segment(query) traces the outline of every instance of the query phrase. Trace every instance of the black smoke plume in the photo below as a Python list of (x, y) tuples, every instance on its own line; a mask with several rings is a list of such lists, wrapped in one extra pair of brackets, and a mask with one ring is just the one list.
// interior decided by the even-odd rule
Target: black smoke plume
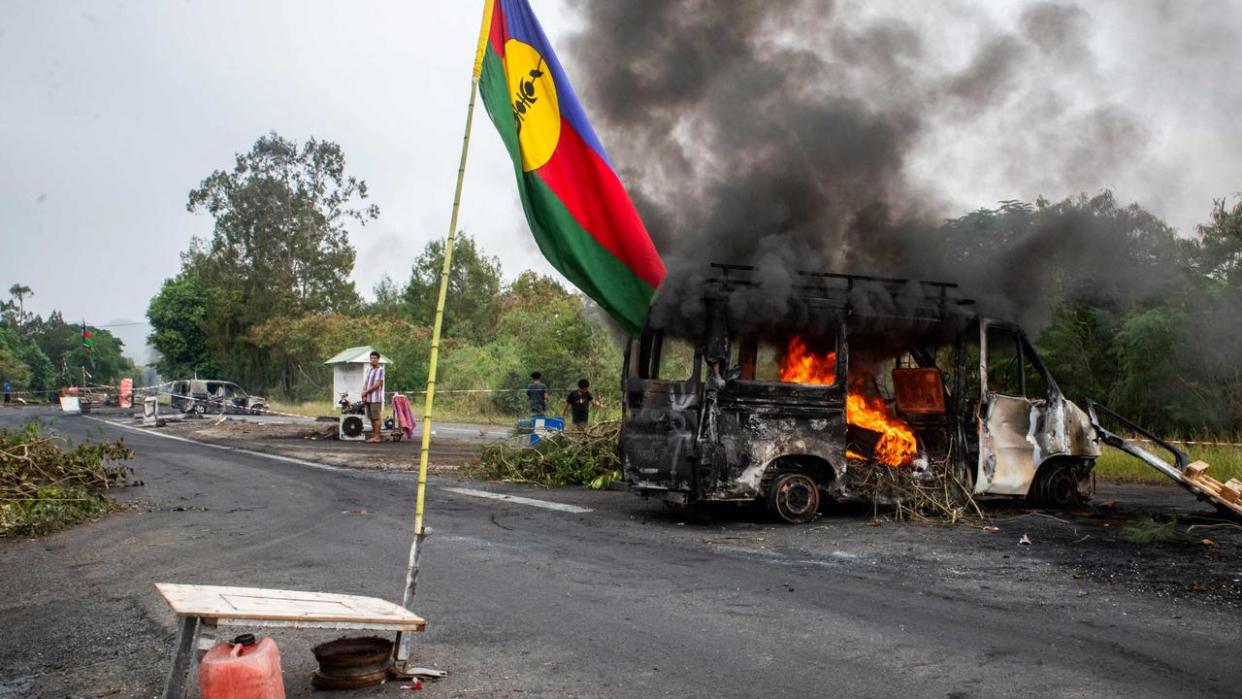
[[(1150, 277), (1117, 268), (1115, 246), (1133, 236), (1115, 214), (1104, 223), (1076, 209), (1023, 219), (1021, 210), (1010, 212), (1003, 244), (977, 244), (960, 225), (945, 229), (945, 219), (962, 216), (932, 194), (935, 164), (925, 161), (928, 143), (999, 137), (986, 125), (1023, 123), (990, 149), (1012, 159), (1007, 168), (1044, 168), (1049, 182), (1099, 191), (1107, 174), (1142, 154), (1148, 135), (1136, 119), (1114, 103), (1079, 104), (1077, 95), (1059, 90), (1054, 70), (1073, 70), (1089, 79), (1096, 69), (1090, 45), (1091, 17), (1075, 4), (1033, 3), (1011, 26), (1001, 27), (961, 5), (899, 3), (887, 14), (866, 3), (786, 0), (610, 0), (606, 2), (575, 0), (584, 25), (571, 44), (576, 84), (670, 271), (655, 312), (668, 325), (695, 318), (699, 285), (711, 261), (759, 266), (764, 291), (739, 298), (739, 316), (796, 316), (790, 297), (799, 269), (874, 274), (956, 282), (987, 311), (1038, 326), (1049, 317), (1052, 285), (1096, 294), (1158, 292)], [(934, 31), (964, 35), (959, 56), (929, 49)]]

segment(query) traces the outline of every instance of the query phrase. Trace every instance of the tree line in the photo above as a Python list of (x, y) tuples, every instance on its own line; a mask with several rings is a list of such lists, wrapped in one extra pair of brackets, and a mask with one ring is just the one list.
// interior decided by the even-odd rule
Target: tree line
[[(363, 301), (350, 278), (356, 254), (347, 238), (347, 225), (363, 225), (379, 216), (378, 207), (369, 204), (366, 183), (346, 174), (344, 155), (338, 144), (310, 139), (300, 145), (272, 133), (261, 138), (228, 169), (214, 172), (189, 194), (187, 209), (214, 217), (212, 236), (191, 242), (177, 275), (164, 281), (147, 314), (153, 329), (149, 341), (161, 355), (156, 368), (168, 379), (194, 375), (238, 381), (251, 390), (289, 400), (327, 399), (332, 375), (322, 361), (347, 347), (370, 344), (391, 360), (388, 388), (413, 391), (425, 387), (430, 338), (444, 250), (441, 240), (428, 243), (401, 284), (386, 276), (374, 287), (374, 301)], [(479, 410), (521, 412), (529, 372), (540, 369), (551, 386), (568, 386), (584, 375), (609, 386), (617, 383), (621, 356), (600, 314), (580, 296), (548, 277), (526, 272), (506, 284), (499, 259), (488, 255), (463, 231), (454, 250), (438, 380), (441, 388), (476, 391), (457, 401)]]
[(1206, 220), (1188, 237), (1178, 236), (1168, 225), (1136, 204), (1120, 205), (1110, 191), (1093, 196), (1081, 196), (1060, 201), (1010, 202), (945, 222), (931, 239), (950, 252), (945, 262), (969, 278), (971, 289), (982, 291), (982, 307), (1025, 322), (1041, 357), (1061, 389), (1077, 402), (1089, 395), (1148, 428), (1180, 434), (1237, 434), (1242, 431), (1242, 251), (1242, 202), (1217, 201)]
[(88, 384), (115, 384), (123, 377), (134, 377), (136, 368), (131, 360), (123, 355), (123, 342), (106, 329), (86, 325), (93, 344), (93, 351), (87, 351), (82, 342), (83, 324), (65, 321), (60, 311), (52, 311), (46, 319), (25, 309), (25, 300), (35, 293), (30, 287), (22, 284), (13, 284), (9, 289), (9, 299), (0, 301), (0, 382), (7, 380), (16, 394), (28, 394), (26, 400), (46, 400), (64, 386)]
[[(1073, 399), (1091, 396), (1153, 428), (1184, 433), (1234, 433), (1242, 431), (1242, 247), (1242, 206), (1220, 201), (1191, 236), (1180, 237), (1160, 219), (1135, 204), (1121, 206), (1108, 191), (1056, 201), (1010, 202), (945, 221), (906, 243), (937, 251), (924, 279), (969, 277), (969, 289), (982, 291), (983, 308), (1024, 321), (1057, 383)], [(181, 272), (166, 281), (150, 303), (151, 343), (162, 355), (157, 368), (167, 378), (196, 375), (237, 380), (251, 389), (290, 399), (326, 399), (331, 376), (322, 361), (348, 346), (371, 344), (393, 360), (388, 385), (406, 390), (423, 388), (444, 244), (429, 242), (401, 283), (385, 276), (365, 302), (350, 280), (355, 254), (347, 239), (347, 226), (362, 226), (380, 215), (368, 201), (366, 183), (346, 174), (344, 152), (334, 143), (312, 139), (298, 145), (271, 132), (237, 157), (232, 169), (213, 172), (188, 196), (188, 210), (210, 214), (216, 223), (208, 240), (195, 240), (183, 255)], [(527, 272), (505, 284), (500, 262), (463, 233), (453, 255), (439, 385), (446, 389), (492, 389), (471, 399), (479, 406), (520, 413), (528, 373), (539, 369), (552, 386), (567, 386), (583, 375), (613, 399), (619, 383), (620, 351), (598, 309), (552, 279)]]

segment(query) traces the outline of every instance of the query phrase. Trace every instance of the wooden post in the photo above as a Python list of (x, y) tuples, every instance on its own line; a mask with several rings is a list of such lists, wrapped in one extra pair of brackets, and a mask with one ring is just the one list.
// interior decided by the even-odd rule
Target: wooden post
[[(431, 344), (417, 487), (413, 537), (408, 560), (406, 582), (403, 598), (403, 607), (412, 612), (425, 535), (424, 512), (425, 492), (439, 347), (451, 267), (451, 263), (470, 139), (474, 110), (495, 0), (483, 0), (483, 12), (479, 39), (477, 43), (462, 146), (448, 233), (445, 245)], [(395, 644), (395, 656), (398, 661), (406, 661), (410, 658), (411, 633), (400, 633)]]
[[(416, 592), (422, 547), (425, 537), (424, 510), (426, 482), (439, 347), (451, 268), (451, 261), (457, 227), (462, 188), (467, 160), (472, 121), (478, 87), (477, 75), (472, 82), (455, 192), (440, 278), (439, 292), (432, 333), (428, 377), (419, 463), (413, 538), (408, 560), (406, 582), (403, 598), (403, 606), (411, 611)], [(407, 632), (399, 635), (396, 651), (398, 660), (403, 661), (409, 658), (412, 635)]]

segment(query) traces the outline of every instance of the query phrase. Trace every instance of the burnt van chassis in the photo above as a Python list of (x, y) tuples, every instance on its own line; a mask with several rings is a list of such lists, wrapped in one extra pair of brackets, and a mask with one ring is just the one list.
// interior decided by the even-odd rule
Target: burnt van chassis
[[(875, 367), (896, 359), (939, 376), (944, 403), (939, 412), (906, 413), (892, 400), (894, 413), (912, 427), (918, 442), (918, 456), (906, 467), (918, 473), (949, 474), (973, 494), (1020, 496), (1051, 506), (1069, 506), (1093, 495), (1093, 464), (1101, 449), (1087, 414), (1063, 396), (1019, 327), (976, 316), (972, 301), (957, 298), (954, 285), (857, 275), (798, 272), (803, 283), (795, 291), (798, 321), (757, 322), (734, 317), (733, 295), (763, 293), (749, 278), (752, 267), (713, 265), (716, 275), (704, 285), (702, 329), (692, 339), (694, 354), (689, 376), (660, 377), (661, 353), (677, 329), (650, 325), (627, 347), (623, 372), (623, 415), (620, 441), (625, 481), (634, 493), (680, 503), (764, 500), (777, 517), (794, 523), (811, 520), (822, 501), (870, 499), (874, 494), (859, 487), (873, 469), (891, 468), (868, 457), (875, 436), (846, 423), (846, 393), (853, 380), (875, 381)], [(745, 374), (748, 345), (753, 366), (755, 337), (783, 338), (794, 333), (824, 337), (836, 353), (836, 379), (829, 385), (757, 380)]]

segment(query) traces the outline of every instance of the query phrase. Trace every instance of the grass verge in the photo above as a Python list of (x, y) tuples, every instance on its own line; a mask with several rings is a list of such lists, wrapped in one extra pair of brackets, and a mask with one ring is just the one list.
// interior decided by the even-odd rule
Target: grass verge
[[(1106, 447), (1096, 463), (1095, 471), (1098, 479), (1112, 482), (1173, 485), (1173, 481), (1166, 476), (1144, 463), (1125, 453), (1110, 447)], [(1224, 446), (1184, 445), (1175, 445), (1187, 452), (1190, 461), (1202, 460), (1212, 465), (1207, 473), (1223, 483), (1231, 478), (1242, 478), (1242, 449)], [(1153, 453), (1163, 456), (1163, 450), (1152, 449)]]
[(272, 411), (314, 418), (322, 416), (334, 416), (339, 415), (339, 409), (335, 404), (327, 400), (294, 402), (290, 402), (275, 400), (269, 400), (269, 406)]

